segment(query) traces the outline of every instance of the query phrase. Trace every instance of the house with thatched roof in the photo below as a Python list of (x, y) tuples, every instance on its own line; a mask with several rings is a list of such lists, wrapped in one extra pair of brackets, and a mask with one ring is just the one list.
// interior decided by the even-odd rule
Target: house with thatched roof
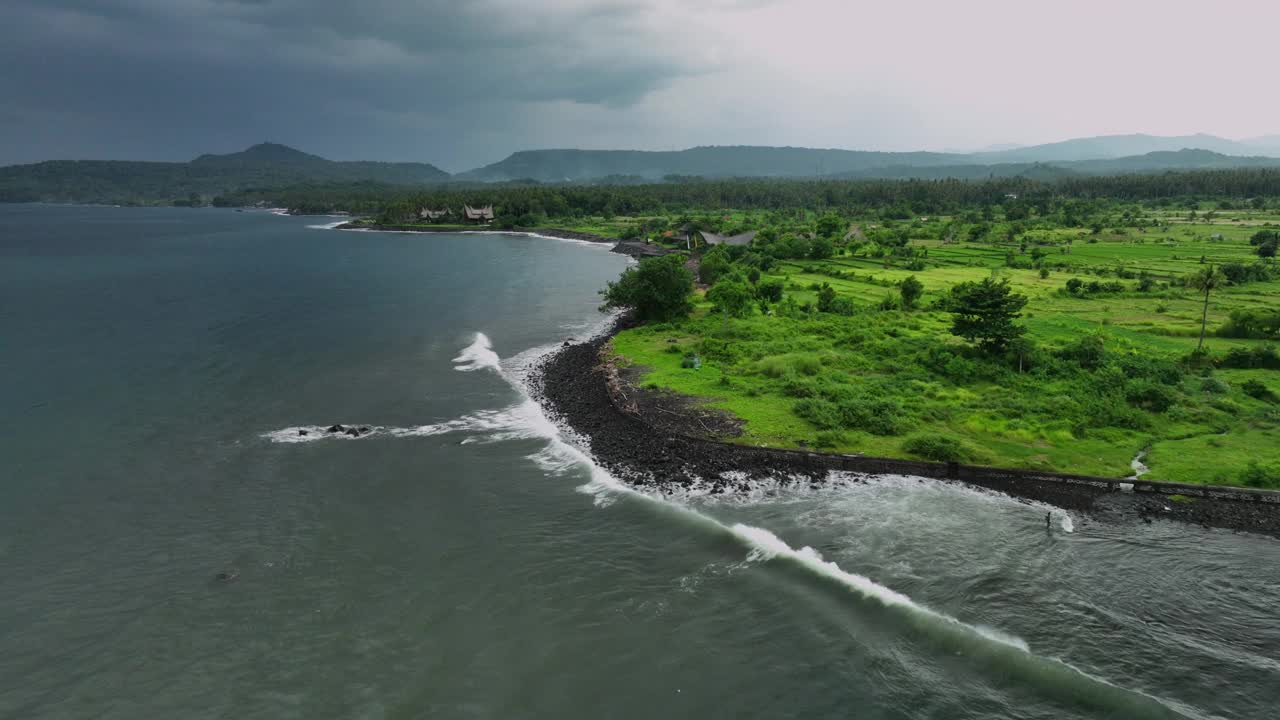
[(750, 246), (758, 231), (748, 231), (735, 235), (729, 236), (706, 232), (699, 233), (706, 244), (711, 245)]
[(482, 223), (490, 223), (494, 218), (494, 214), (492, 204), (484, 207), (474, 208), (468, 205), (464, 205), (464, 215), (467, 220)]

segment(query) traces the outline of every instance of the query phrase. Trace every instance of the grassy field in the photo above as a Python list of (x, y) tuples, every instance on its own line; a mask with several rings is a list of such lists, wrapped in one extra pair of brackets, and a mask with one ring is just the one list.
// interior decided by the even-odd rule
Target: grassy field
[[(1184, 361), (1197, 345), (1204, 297), (1184, 287), (1182, 276), (1207, 266), (1256, 261), (1249, 238), (1264, 223), (1280, 223), (1277, 216), (1225, 211), (1211, 221), (1186, 222), (1186, 211), (1153, 213), (1150, 228), (1100, 229), (1038, 227), (1023, 232), (1018, 242), (942, 240), (934, 225), (948, 218), (914, 221), (909, 244), (918, 258), (913, 271), (900, 259), (859, 250), (823, 260), (779, 261), (760, 278), (784, 283), (786, 304), (736, 320), (713, 314), (702, 296), (688, 321), (645, 326), (622, 333), (613, 340), (613, 351), (644, 370), (643, 383), (699, 397), (745, 421), (741, 444), (804, 447), (896, 457), (930, 456), (929, 444), (943, 442), (952, 454), (977, 463), (1118, 477), (1129, 475), (1133, 456), (1145, 448), (1151, 479), (1257, 485), (1258, 470), (1280, 468), (1280, 404), (1246, 394), (1241, 388), (1252, 379), (1280, 395), (1280, 371), (1186, 366)], [(958, 283), (996, 276), (1030, 299), (1021, 319), (1038, 349), (1034, 367), (1020, 369), (978, 356), (949, 332), (950, 314), (928, 307)], [(1212, 336), (1234, 309), (1280, 311), (1280, 280), (1225, 286), (1210, 296), (1207, 348), (1214, 357), (1267, 342)], [(884, 298), (898, 296), (897, 284), (912, 275), (926, 287), (917, 311), (877, 309)], [(1085, 371), (1063, 359), (1082, 338), (1096, 338), (1105, 349), (1106, 364)], [(823, 282), (857, 305), (851, 317), (808, 310)], [(1069, 278), (1123, 282), (1124, 291), (1078, 296), (1062, 289)], [(681, 367), (685, 352), (698, 352), (703, 362), (700, 371)], [(1040, 247), (1039, 268), (1016, 267)], [(823, 415), (837, 406), (845, 414), (839, 423)], [(1136, 290), (1138, 276), (1149, 276), (1147, 291)], [(999, 222), (990, 235), (1003, 237)]]

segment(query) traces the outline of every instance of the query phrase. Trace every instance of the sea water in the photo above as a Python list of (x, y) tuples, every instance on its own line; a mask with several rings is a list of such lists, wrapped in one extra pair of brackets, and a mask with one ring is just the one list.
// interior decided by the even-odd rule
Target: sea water
[[(0, 206), (0, 710), (0, 717), (31, 718), (745, 718), (1271, 718), (1280, 702), (1280, 544), (1268, 538), (1169, 524), (1108, 525), (1063, 513), (1046, 532), (1043, 508), (993, 493), (921, 478), (833, 476), (821, 490), (792, 490), (782, 478), (740, 494), (652, 493), (625, 485), (593, 463), (585, 440), (562, 431), (528, 393), (528, 369), (542, 353), (601, 328), (598, 289), (627, 265), (606, 247), (516, 235), (429, 235), (341, 232), (316, 219), (218, 210)], [(370, 428), (358, 438), (326, 432), (333, 423)]]

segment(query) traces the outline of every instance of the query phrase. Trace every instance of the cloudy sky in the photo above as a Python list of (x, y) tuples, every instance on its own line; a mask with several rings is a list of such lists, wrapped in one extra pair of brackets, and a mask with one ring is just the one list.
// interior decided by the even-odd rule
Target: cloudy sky
[(1034, 143), (1109, 133), (1184, 134), (1206, 132), (1237, 138), (1280, 133), (1280, 109), (1275, 32), (1280, 25), (1280, 3), (1275, 0), (900, 0), (456, 0), (2, 0), (0, 18), (0, 164), (74, 158), (185, 160), (204, 152), (230, 152), (267, 139), (336, 159), (416, 160), (457, 171), (499, 160), (514, 150), (555, 147), (672, 149), (711, 144), (795, 145), (883, 150), (973, 148), (999, 143)]

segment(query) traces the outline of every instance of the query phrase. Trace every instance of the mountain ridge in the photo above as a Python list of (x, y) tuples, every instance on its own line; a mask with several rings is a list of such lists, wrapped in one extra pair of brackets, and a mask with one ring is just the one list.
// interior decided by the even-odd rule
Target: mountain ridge
[[(516, 151), (501, 161), (454, 175), (426, 163), (329, 160), (279, 143), (264, 142), (234, 153), (201, 155), (188, 162), (110, 161), (56, 161), (0, 167), (0, 202), (144, 202), (206, 199), (241, 190), (320, 184), (367, 182), (389, 186), (422, 186), (452, 182), (653, 182), (672, 176), (718, 178), (753, 177), (859, 179), (977, 179), (989, 177), (1024, 177), (1046, 181), (1076, 176), (1177, 170), (1280, 167), (1280, 136), (1262, 136), (1247, 143), (1204, 134), (1168, 137), (1135, 134), (1079, 138), (1050, 144), (968, 153), (871, 151), (787, 146), (707, 145), (680, 150), (615, 150), (547, 149)], [(1199, 143), (1219, 149), (1188, 147)], [(1274, 139), (1278, 144), (1273, 150), (1265, 145)], [(1127, 151), (1157, 148), (1136, 154)]]
[(99, 160), (58, 160), (0, 167), (0, 202), (122, 202), (206, 198), (243, 189), (321, 183), (373, 182), (394, 186), (418, 186), (449, 181), (451, 175), (430, 164), (362, 161), (333, 161), (276, 143), (259, 143), (239, 152), (220, 155), (204, 154), (188, 162), (166, 162)]

